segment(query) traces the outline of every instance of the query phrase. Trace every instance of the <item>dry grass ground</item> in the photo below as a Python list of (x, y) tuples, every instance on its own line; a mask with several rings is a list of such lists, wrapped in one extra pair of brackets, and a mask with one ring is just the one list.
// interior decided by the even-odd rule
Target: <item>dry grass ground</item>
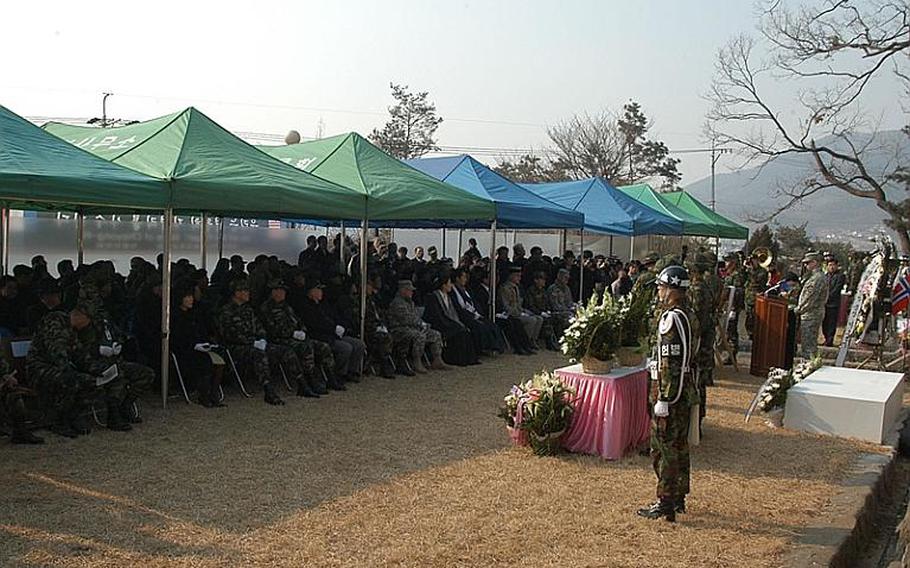
[(100, 431), (73, 441), (49, 435), (45, 447), (25, 448), (0, 444), (0, 565), (5, 566), (487, 566), (777, 566), (779, 556), (823, 506), (860, 452), (875, 449), (864, 444), (768, 429), (757, 419), (745, 425), (741, 416), (759, 380), (725, 370), (712, 393), (705, 440), (693, 454), (693, 490), (688, 513), (676, 525), (639, 519), (633, 511), (653, 498), (654, 481), (648, 458), (634, 456), (617, 463), (574, 454), (540, 459), (511, 446), (495, 411), (508, 386), (541, 368), (559, 366), (562, 360), (550, 353), (526, 358), (506, 356), (469, 369), (390, 381), (374, 378), (317, 401), (294, 398), (283, 408), (268, 407), (260, 400), (229, 399), (229, 409), (211, 410), (175, 403), (165, 415), (147, 402), (146, 422), (129, 434)]

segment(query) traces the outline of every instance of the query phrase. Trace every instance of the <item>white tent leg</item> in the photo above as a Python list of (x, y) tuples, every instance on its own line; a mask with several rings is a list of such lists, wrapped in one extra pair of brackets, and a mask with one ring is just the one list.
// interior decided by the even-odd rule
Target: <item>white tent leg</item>
[(204, 271), (207, 267), (207, 226), (208, 216), (206, 213), (202, 213), (200, 235), (200, 249), (201, 261), (200, 266)]
[(164, 247), (162, 273), (162, 288), (161, 353), (161, 386), (162, 405), (165, 409), (167, 405), (168, 380), (170, 359), (169, 337), (171, 298), (171, 249), (173, 214), (173, 210), (169, 208), (165, 212), (164, 235)]
[(581, 251), (580, 255), (579, 276), (579, 301), (582, 305), (586, 304), (586, 300), (584, 297), (584, 232), (583, 228), (580, 232), (580, 247)]
[(84, 213), (77, 211), (77, 267), (82, 266), (84, 262)]
[(491, 319), (495, 324), (496, 304), (497, 277), (496, 264), (496, 252), (497, 248), (496, 243), (496, 235), (497, 225), (495, 219), (491, 225), (491, 243), (490, 266), (490, 315)]
[(367, 235), (368, 227), (368, 220), (366, 215), (363, 220), (361, 233), (360, 248), (360, 312), (361, 316), (360, 321), (360, 336), (361, 340), (365, 340), (365, 325), (366, 303), (367, 262), (368, 246), (367, 247), (368, 239)]

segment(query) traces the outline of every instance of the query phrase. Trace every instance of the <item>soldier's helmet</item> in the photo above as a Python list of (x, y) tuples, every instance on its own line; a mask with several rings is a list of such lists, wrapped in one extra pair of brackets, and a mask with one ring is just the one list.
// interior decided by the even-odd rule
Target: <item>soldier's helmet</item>
[(656, 280), (657, 284), (671, 288), (678, 289), (685, 289), (689, 287), (690, 282), (688, 272), (684, 267), (676, 265), (665, 267), (660, 273)]

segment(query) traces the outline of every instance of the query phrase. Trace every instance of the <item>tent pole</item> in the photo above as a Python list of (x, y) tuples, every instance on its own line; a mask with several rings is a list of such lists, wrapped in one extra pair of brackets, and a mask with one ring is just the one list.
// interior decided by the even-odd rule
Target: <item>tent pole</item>
[(457, 256), (455, 264), (456, 267), (460, 265), (460, 261), (462, 256), (463, 239), (464, 229), (462, 228), (458, 230), (458, 241)]
[(490, 314), (491, 320), (495, 325), (496, 305), (496, 277), (497, 273), (496, 268), (496, 230), (497, 228), (495, 219), (491, 225), (491, 238), (490, 271), (489, 277), (490, 283)]
[(361, 340), (365, 340), (365, 325), (366, 303), (367, 264), (367, 247), (368, 239), (367, 235), (368, 227), (368, 219), (365, 213), (362, 225), (360, 244), (360, 336)]
[(612, 234), (609, 238), (609, 253), (611, 257), (614, 255), (613, 243), (614, 245), (613, 238)]
[(80, 211), (81, 212), (77, 212), (77, 233), (76, 237), (77, 245), (77, 267), (84, 265), (84, 213)]
[(170, 325), (171, 295), (171, 244), (173, 217), (173, 208), (168, 208), (165, 212), (164, 235), (164, 248), (162, 272), (162, 287), (161, 352), (161, 385), (162, 407), (166, 409), (167, 403), (168, 381), (170, 358), (169, 333)]
[(326, 225), (325, 230), (325, 235), (327, 239), (329, 235), (329, 227), (330, 226)]
[(346, 273), (345, 250), (346, 235), (346, 231), (344, 221), (340, 221), (339, 253), (340, 270), (342, 273)]
[(563, 228), (560, 235), (559, 245), (559, 249), (556, 254), (561, 257), (564, 253), (566, 249), (567, 243), (567, 236), (568, 230)]
[(0, 210), (0, 266), (0, 270), (4, 275), (8, 275), (8, 264), (4, 252), (6, 248), (7, 235), (6, 234), (6, 227), (7, 223), (6, 216), (6, 208), (2, 207)]
[(4, 225), (3, 223), (3, 248), (2, 252), (3, 256), (3, 263), (5, 274), (6, 275), (10, 274), (10, 269), (9, 265), (10, 261), (10, 228), (11, 212), (9, 208), (3, 210)]
[(634, 259), (634, 245), (635, 237), (633, 234), (630, 238), (630, 254), (629, 258), (630, 262)]
[(219, 260), (224, 257), (223, 251), (224, 237), (224, 219), (223, 215), (220, 219), (219, 225), (218, 248), (218, 252)]
[(447, 232), (445, 228), (443, 228), (442, 231), (441, 254), (441, 259), (447, 258), (446, 253), (446, 232)]
[(587, 304), (586, 300), (583, 295), (584, 287), (584, 232), (583, 228), (580, 232), (580, 246), (581, 252), (580, 256), (579, 285), (579, 301), (582, 306)]
[(207, 227), (208, 215), (204, 211), (201, 219), (202, 223), (200, 231), (200, 241), (201, 267), (204, 271), (207, 267)]

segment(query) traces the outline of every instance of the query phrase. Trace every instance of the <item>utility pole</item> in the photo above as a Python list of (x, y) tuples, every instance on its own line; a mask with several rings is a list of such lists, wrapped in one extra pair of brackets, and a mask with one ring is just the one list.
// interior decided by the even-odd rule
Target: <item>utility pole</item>
[(731, 148), (717, 147), (713, 138), (710, 148), (699, 148), (670, 151), (670, 154), (708, 153), (710, 153), (711, 163), (711, 193), (710, 206), (712, 211), (716, 211), (716, 199), (715, 176), (716, 164), (721, 155), (734, 152)]
[(102, 102), (102, 116), (101, 127), (105, 129), (108, 125), (106, 111), (106, 104), (107, 98), (113, 94), (109, 92), (104, 92)]

